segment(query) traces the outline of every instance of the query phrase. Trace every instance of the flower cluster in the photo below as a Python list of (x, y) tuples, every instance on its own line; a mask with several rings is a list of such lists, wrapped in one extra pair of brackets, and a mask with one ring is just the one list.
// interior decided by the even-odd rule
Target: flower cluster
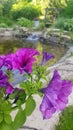
[[(48, 54), (47, 52), (43, 52), (42, 55), (42, 59), (41, 64), (36, 64), (36, 57), (34, 56), (40, 56), (40, 54), (36, 49), (24, 48), (20, 48), (14, 53), (9, 54), (0, 56), (0, 89), (2, 96), (1, 94), (2, 109), (3, 107), (3, 102), (5, 102), (8, 108), (8, 104), (10, 106), (10, 112), (16, 108), (19, 109), (18, 115), (16, 117), (13, 124), (13, 121), (12, 123), (16, 128), (16, 129), (20, 127), (23, 124), (21, 123), (19, 124), (15, 121), (18, 120), (19, 113), (23, 114), (24, 112), (25, 114), (25, 115), (22, 119), (22, 115), (21, 114), (20, 123), (23, 119), (25, 121), (26, 117), (31, 114), (35, 107), (35, 102), (32, 95), (38, 93), (40, 96), (41, 92), (43, 96), (44, 95), (42, 102), (40, 106), (40, 111), (42, 112), (44, 120), (45, 119), (47, 119), (51, 117), (56, 111), (60, 111), (63, 110), (68, 102), (68, 97), (70, 94), (72, 90), (72, 85), (71, 81), (63, 80), (61, 78), (57, 70), (54, 71), (54, 73), (53, 77), (48, 84), (48, 86), (44, 88), (42, 88), (42, 83), (41, 78), (44, 79), (42, 78), (46, 79), (46, 70), (45, 66), (47, 61), (55, 57), (54, 56), (53, 54)], [(23, 78), (24, 76), (22, 83), (20, 83), (20, 87), (15, 87), (15, 86), (12, 80), (15, 79), (16, 81), (15, 77), (16, 71), (18, 71), (17, 75), (22, 75)], [(24, 110), (21, 109), (21, 105), (24, 104), (25, 104), (25, 106)], [(4, 107), (3, 112), (4, 114), (6, 109), (5, 108)], [(1, 123), (4, 119), (2, 117)], [(19, 81), (20, 79), (20, 77), (16, 77), (18, 78)], [(9, 108), (7, 109), (8, 111), (9, 109)], [(31, 106), (31, 111), (30, 109)]]
[(33, 63), (37, 60), (33, 57), (36, 55), (39, 55), (39, 52), (37, 50), (28, 48), (27, 50), (26, 48), (24, 49), (20, 48), (22, 49), (17, 50), (15, 54), (9, 54), (5, 56), (0, 56), (0, 85), (1, 87), (5, 86), (6, 88), (6, 92), (9, 94), (11, 94), (13, 91), (12, 87), (8, 81), (8, 76), (3, 74), (2, 68), (5, 67), (7, 68), (7, 71), (11, 71), (16, 69), (17, 71), (17, 68), (20, 72), (21, 73), (27, 72), (29, 75), (32, 71), (32, 69)]

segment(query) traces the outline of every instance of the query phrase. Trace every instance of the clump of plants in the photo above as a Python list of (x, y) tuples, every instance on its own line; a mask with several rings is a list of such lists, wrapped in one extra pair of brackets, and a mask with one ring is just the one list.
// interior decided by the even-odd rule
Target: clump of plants
[[(42, 96), (42, 101), (40, 104), (39, 109), (42, 114), (43, 118), (43, 119), (47, 119), (51, 118), (54, 113), (60, 111), (64, 110), (68, 102), (68, 96), (71, 94), (72, 90), (72, 82), (69, 80), (61, 79), (61, 77), (58, 71), (59, 70), (54, 70), (54, 72), (53, 77), (49, 80), (46, 76), (47, 71), (45, 66), (48, 61), (54, 58), (54, 55), (50, 53), (46, 52), (41, 52), (42, 56), (43, 57), (40, 57), (40, 53), (38, 50), (31, 48), (21, 48), (16, 51), (7, 55), (0, 55), (0, 130), (17, 130), (21, 127), (22, 127), (28, 118), (28, 116), (30, 116), (36, 107), (36, 103), (34, 97), (34, 95)], [(17, 114), (16, 112), (14, 119), (12, 119), (11, 113), (15, 111), (16, 109), (17, 110)], [(47, 81), (45, 82), (47, 83), (45, 87), (43, 87), (43, 80)], [(40, 58), (40, 63), (38, 62), (38, 58)], [(22, 75), (23, 79), (23, 80), (20, 81)], [(17, 74), (17, 76), (13, 75), (16, 74)], [(19, 83), (19, 88), (18, 86)], [(19, 78), (18, 76), (19, 74)]]
[(60, 19), (59, 17), (55, 23), (55, 27), (58, 28), (64, 29), (65, 18), (61, 17)]
[(14, 23), (14, 22), (10, 17), (9, 19), (6, 17), (1, 17), (0, 20), (0, 27), (12, 27)]
[(9, 26), (5, 23), (0, 23), (0, 27), (5, 28), (7, 28)]
[(67, 19), (65, 23), (64, 24), (64, 29), (68, 31), (73, 31), (73, 19)]
[(18, 25), (24, 27), (22, 26), (29, 27), (33, 27), (34, 23), (34, 22), (22, 17), (20, 18), (18, 18), (17, 23)]
[(55, 24), (55, 27), (58, 28), (63, 29), (69, 31), (73, 31), (73, 19), (66, 19), (68, 18), (65, 19), (64, 17), (60, 17), (62, 18), (59, 18)]
[(11, 11), (12, 17), (15, 21), (16, 20), (20, 17), (24, 17), (30, 20), (32, 20), (37, 17), (39, 17), (40, 13), (41, 13), (39, 9), (40, 8), (38, 8), (35, 6), (31, 5), (27, 5), (27, 6), (22, 7), (24, 8), (16, 9), (12, 9)]
[(58, 125), (57, 125), (55, 130), (73, 130), (73, 106), (70, 106), (68, 107), (61, 113)]
[[(69, 31), (73, 31), (73, 0), (65, 0), (64, 3), (65, 1), (64, 6), (61, 7), (63, 8), (59, 8), (59, 15), (57, 16), (59, 16), (55, 25), (55, 27), (63, 29)], [(55, 1), (54, 3), (56, 3)], [(54, 6), (55, 6), (55, 5), (54, 4)]]
[(66, 0), (66, 7), (65, 5), (60, 14), (60, 16), (65, 16), (67, 18), (72, 18), (73, 16), (73, 0)]

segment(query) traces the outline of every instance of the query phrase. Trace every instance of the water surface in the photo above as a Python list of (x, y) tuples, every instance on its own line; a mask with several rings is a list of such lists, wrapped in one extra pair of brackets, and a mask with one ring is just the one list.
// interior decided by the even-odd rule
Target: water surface
[(0, 41), (0, 55), (4, 54), (8, 54), (12, 52), (15, 52), (18, 48), (22, 48), (25, 47), (23, 48), (27, 47), (26, 48), (30, 47), (31, 48), (35, 48), (39, 50), (41, 52), (42, 51), (46, 51), (50, 53), (53, 53), (55, 55), (55, 59), (52, 61), (50, 62), (54, 63), (60, 59), (62, 57), (63, 57), (67, 50), (67, 48), (66, 48), (61, 45), (52, 45), (54, 44), (50, 45), (46, 45), (46, 43), (43, 44), (39, 42), (35, 43), (20, 41), (22, 40), (13, 39), (12, 40)]

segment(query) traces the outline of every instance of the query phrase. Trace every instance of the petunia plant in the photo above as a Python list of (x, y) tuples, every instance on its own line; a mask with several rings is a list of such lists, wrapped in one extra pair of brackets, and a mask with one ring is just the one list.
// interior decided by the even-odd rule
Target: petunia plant
[[(36, 106), (36, 103), (34, 99), (34, 95), (37, 94), (42, 97), (43, 97), (41, 105), (39, 106), (39, 110), (40, 110), (43, 116), (43, 119), (47, 119), (51, 118), (54, 113), (61, 110), (65, 109), (66, 106), (68, 102), (68, 97), (70, 94), (72, 90), (72, 85), (71, 81), (66, 80), (62, 80), (57, 70), (54, 71), (54, 73), (53, 78), (49, 81), (46, 76), (47, 71), (46, 70), (46, 66), (47, 61), (55, 57), (54, 56), (53, 54), (48, 54), (47, 52), (43, 52), (42, 55), (42, 59), (39, 64), (36, 57), (40, 57), (40, 52), (35, 49), (27, 48), (20, 48), (14, 53), (13, 53), (6, 55), (1, 55), (0, 58), (0, 130), (18, 130), (25, 122), (28, 116), (30, 116), (34, 110)], [(16, 110), (17, 110), (16, 114), (14, 119), (11, 115), (11, 113)], [(47, 82), (47, 87), (46, 85), (44, 89), (43, 87), (43, 79)]]

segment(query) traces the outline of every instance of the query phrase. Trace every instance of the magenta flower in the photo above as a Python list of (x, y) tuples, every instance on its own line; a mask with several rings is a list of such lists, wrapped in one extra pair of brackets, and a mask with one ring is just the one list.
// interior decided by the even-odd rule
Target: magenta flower
[(4, 62), (4, 66), (6, 66), (8, 70), (12, 70), (12, 65), (11, 61), (6, 58), (5, 58)]
[(34, 63), (36, 60), (34, 57), (35, 55), (39, 55), (39, 52), (37, 50), (33, 49), (25, 48), (20, 48), (22, 49), (18, 49), (15, 54), (11, 54), (7, 56), (12, 62), (12, 65), (13, 69), (19, 69), (22, 74), (24, 71), (30, 74), (32, 71), (32, 67)]
[(65, 108), (67, 103), (68, 103), (68, 97), (70, 94), (72, 90), (72, 85), (71, 81), (63, 80), (61, 80), (60, 74), (59, 76), (57, 69), (56, 71), (55, 69), (53, 77), (49, 84), (47, 88), (44, 88), (40, 91), (44, 93), (44, 97), (40, 106), (40, 111), (42, 112), (44, 120), (45, 119), (47, 119), (51, 117), (53, 113), (57, 112), (55, 111), (60, 111), (64, 109)]
[(35, 55), (39, 55), (39, 52), (37, 50), (33, 49), (26, 48), (24, 49), (19, 49), (16, 53), (16, 54), (18, 61), (18, 68), (21, 72), (26, 71), (24, 72), (31, 73), (32, 72), (32, 68), (33, 64), (36, 60), (34, 57)]
[(0, 87), (5, 87), (8, 79), (9, 78), (5, 75), (4, 75), (2, 70), (0, 70)]
[(45, 65), (47, 61), (55, 57), (54, 56), (54, 55), (47, 52), (43, 52), (42, 65)]
[(14, 90), (14, 89), (10, 84), (8, 81), (8, 76), (4, 75), (2, 70), (0, 70), (0, 88), (5, 87), (7, 95), (8, 94), (12, 94)]
[(15, 91), (14, 90), (13, 86), (9, 83), (7, 81), (6, 88), (6, 92), (7, 94), (11, 94)]
[(4, 63), (3, 58), (0, 57), (0, 70), (1, 68), (2, 67)]
[[(6, 66), (8, 70), (12, 70), (12, 63), (8, 57), (6, 54), (6, 56), (2, 55), (1, 57), (0, 55), (0, 62), (2, 60), (2, 63), (1, 67), (5, 66), (5, 68)], [(0, 63), (0, 64), (1, 64), (1, 63)]]

